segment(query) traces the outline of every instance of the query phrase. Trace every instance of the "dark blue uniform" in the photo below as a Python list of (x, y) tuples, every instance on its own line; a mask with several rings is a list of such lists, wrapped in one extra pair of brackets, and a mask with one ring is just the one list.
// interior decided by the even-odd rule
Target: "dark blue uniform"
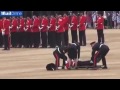
[(68, 57), (71, 59), (77, 59), (78, 58), (79, 60), (80, 56), (80, 44), (76, 43), (70, 43), (68, 47)]
[[(92, 66), (96, 67), (96, 64), (100, 62), (101, 58), (102, 60), (102, 61), (104, 68), (107, 68), (106, 59), (105, 57), (109, 51), (110, 50), (108, 46), (104, 44), (96, 43), (95, 44), (92, 48), (92, 55), (91, 60), (85, 61), (78, 61), (78, 66)], [(96, 52), (97, 50), (97, 54)]]
[(54, 56), (56, 60), (55, 63), (55, 64), (58, 68), (60, 65), (60, 61), (59, 63), (60, 58), (63, 59), (63, 68), (65, 66), (65, 62), (67, 59), (66, 55), (65, 57), (66, 49), (65, 47), (58, 47), (53, 53)]

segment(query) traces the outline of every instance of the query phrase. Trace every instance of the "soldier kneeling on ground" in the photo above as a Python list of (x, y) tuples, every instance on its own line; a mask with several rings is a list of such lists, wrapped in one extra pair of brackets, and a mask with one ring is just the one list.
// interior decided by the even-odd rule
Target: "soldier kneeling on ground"
[[(103, 68), (103, 69), (107, 69), (106, 58), (105, 57), (109, 51), (110, 50), (108, 46), (104, 44), (100, 43), (93, 42), (91, 43), (90, 44), (92, 48), (92, 55), (91, 60), (83, 61), (77, 61), (77, 66), (78, 68), (82, 66), (93, 66), (93, 68), (96, 68), (97, 67), (97, 63), (99, 63), (102, 59), (102, 63), (104, 67)], [(69, 69), (71, 66), (69, 63), (69, 61), (64, 61), (67, 63), (65, 65), (66, 69)], [(72, 66), (73, 68), (75, 65), (74, 61), (71, 62), (73, 63)], [(53, 66), (49, 66), (49, 69), (50, 67), (52, 71)], [(55, 66), (54, 69), (55, 70), (56, 70)], [(48, 70), (47, 67), (46, 69)]]
[[(90, 44), (92, 48), (92, 55), (91, 60), (85, 61), (78, 61), (77, 63), (77, 67), (84, 66), (93, 66), (93, 68), (96, 68), (97, 67), (97, 63), (99, 63), (102, 59), (102, 63), (104, 67), (103, 68), (103, 69), (107, 69), (106, 58), (105, 57), (109, 51), (110, 50), (108, 46), (104, 44), (100, 43), (93, 42), (91, 43)], [(66, 67), (70, 68), (68, 67), (70, 67), (68, 63), (67, 62)]]

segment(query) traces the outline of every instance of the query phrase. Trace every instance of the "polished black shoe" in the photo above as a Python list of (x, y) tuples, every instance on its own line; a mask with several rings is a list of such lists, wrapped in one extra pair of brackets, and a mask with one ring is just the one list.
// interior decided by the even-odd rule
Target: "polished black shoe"
[(65, 69), (64, 65), (63, 67), (62, 65), (62, 69)]
[(108, 69), (106, 66), (104, 67), (101, 68), (103, 69)]

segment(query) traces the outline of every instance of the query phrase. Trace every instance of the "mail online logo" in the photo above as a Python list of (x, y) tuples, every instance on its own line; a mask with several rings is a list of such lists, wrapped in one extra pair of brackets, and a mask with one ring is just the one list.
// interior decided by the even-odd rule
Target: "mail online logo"
[(23, 11), (0, 11), (0, 16), (23, 16)]

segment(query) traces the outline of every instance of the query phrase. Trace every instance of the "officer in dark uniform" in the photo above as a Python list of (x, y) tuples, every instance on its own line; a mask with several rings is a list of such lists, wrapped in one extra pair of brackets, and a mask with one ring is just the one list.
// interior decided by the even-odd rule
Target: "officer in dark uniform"
[(60, 65), (60, 61), (58, 60), (63, 59), (63, 64), (62, 68), (64, 69), (66, 59), (67, 61), (67, 56), (66, 58), (65, 54), (67, 51), (67, 47), (57, 47), (55, 51), (53, 51), (53, 54), (56, 60), (55, 59), (55, 64), (57, 67), (57, 69)]
[[(105, 57), (109, 51), (110, 50), (108, 46), (104, 44), (100, 43), (93, 42), (91, 43), (90, 44), (92, 48), (92, 54), (91, 61), (92, 59), (91, 63), (93, 60), (93, 64), (95, 68), (96, 66), (96, 65), (99, 61), (100, 63), (101, 58), (102, 60), (102, 64), (103, 62), (104, 69), (107, 69), (106, 58)], [(97, 50), (97, 54), (96, 52)]]
[[(87, 61), (79, 61), (77, 62), (77, 67), (80, 67), (80, 66), (93, 66), (93, 69), (96, 69), (97, 63), (99, 63), (102, 58), (103, 67), (102, 67), (103, 69), (107, 69), (106, 58), (105, 57), (109, 51), (109, 47), (107, 45), (104, 44), (96, 43), (95, 42), (90, 43), (91, 46), (92, 46), (92, 57), (91, 57), (91, 60), (87, 60)], [(69, 69), (70, 65), (68, 64), (69, 62), (67, 61), (66, 65), (65, 65), (67, 69)], [(97, 51), (97, 52), (96, 51)], [(95, 53), (96, 52), (96, 53)], [(73, 63), (73, 62), (72, 62)]]
[(80, 43), (70, 43), (69, 42), (67, 51), (69, 59), (68, 61), (68, 65), (65, 67), (69, 69), (74, 66), (73, 65), (72, 63), (74, 62), (75, 63), (75, 67), (77, 67), (77, 63), (80, 58)]
[(80, 43), (69, 43), (68, 48), (68, 55), (70, 59), (80, 59)]

